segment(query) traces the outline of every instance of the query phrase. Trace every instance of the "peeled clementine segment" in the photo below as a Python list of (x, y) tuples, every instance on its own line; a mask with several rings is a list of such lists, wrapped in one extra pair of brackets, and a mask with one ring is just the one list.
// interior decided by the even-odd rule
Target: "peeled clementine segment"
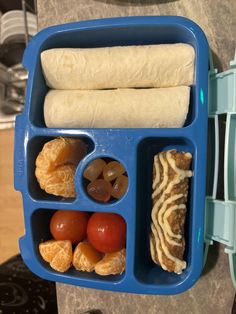
[(85, 156), (87, 151), (87, 147), (85, 143), (81, 140), (77, 138), (65, 138), (61, 137), (55, 139), (48, 142), (44, 145), (42, 151), (38, 155), (36, 160), (36, 164), (35, 175), (39, 183), (40, 187), (50, 194), (66, 197), (75, 197), (76, 195), (74, 181), (74, 177), (77, 166), (81, 159)]
[(103, 255), (103, 254), (99, 252), (94, 248), (88, 242), (84, 241), (78, 244), (75, 249), (73, 256), (73, 262), (72, 260), (73, 265), (77, 270), (91, 272), (94, 270), (96, 264), (102, 259)]
[(98, 274), (103, 276), (110, 275), (120, 274), (124, 272), (126, 265), (126, 249), (122, 249), (122, 250), (112, 253), (106, 253), (102, 260), (99, 261), (95, 266), (95, 272)]
[(73, 165), (64, 165), (57, 167), (57, 169), (46, 175), (36, 168), (35, 174), (38, 179), (41, 188), (44, 190), (49, 194), (66, 197), (76, 197), (76, 194), (74, 182), (75, 166)]
[(67, 240), (63, 241), (50, 240), (39, 244), (39, 250), (40, 254), (45, 261), (50, 263), (50, 266), (54, 269), (60, 272), (64, 272), (68, 270), (70, 268), (72, 261), (72, 246), (71, 242)]

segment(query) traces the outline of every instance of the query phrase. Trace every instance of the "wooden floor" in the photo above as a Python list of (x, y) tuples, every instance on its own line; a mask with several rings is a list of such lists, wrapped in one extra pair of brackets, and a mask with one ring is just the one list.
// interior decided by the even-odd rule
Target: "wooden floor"
[(23, 217), (22, 202), (20, 193), (14, 190), (13, 177), (13, 157), (14, 135), (14, 130), (0, 130), (0, 264), (7, 259), (11, 257), (19, 252), (18, 243), (18, 238), (24, 234)]

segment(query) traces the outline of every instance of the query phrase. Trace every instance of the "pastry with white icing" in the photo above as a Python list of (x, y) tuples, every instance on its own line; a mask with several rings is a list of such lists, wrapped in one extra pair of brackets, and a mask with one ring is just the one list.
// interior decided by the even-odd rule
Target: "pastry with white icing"
[(153, 173), (153, 191), (152, 195), (153, 205), (151, 216), (150, 250), (152, 259), (155, 263), (160, 265), (164, 270), (181, 274), (186, 267), (186, 263), (183, 259), (185, 247), (184, 228), (186, 213), (186, 204), (187, 200), (189, 179), (192, 175), (192, 171), (189, 170), (192, 156), (189, 152), (179, 152), (175, 150), (171, 150), (162, 152), (154, 156)]

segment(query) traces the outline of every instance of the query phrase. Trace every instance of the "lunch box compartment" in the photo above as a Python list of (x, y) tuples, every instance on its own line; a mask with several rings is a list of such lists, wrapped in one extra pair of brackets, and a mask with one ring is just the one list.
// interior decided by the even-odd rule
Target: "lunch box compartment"
[(54, 210), (50, 209), (37, 209), (32, 213), (31, 217), (31, 221), (30, 230), (32, 234), (32, 238), (34, 245), (36, 254), (38, 255), (39, 260), (42, 260), (38, 252), (38, 246), (40, 242), (45, 241), (52, 239), (52, 236), (50, 232), (50, 220), (54, 212)]
[[(55, 278), (59, 275), (60, 277), (73, 278), (89, 281), (94, 280), (100, 282), (100, 283), (104, 281), (114, 283), (121, 282), (125, 276), (125, 272), (120, 275), (100, 276), (93, 272), (84, 272), (76, 270), (73, 266), (65, 273), (61, 273), (54, 270), (50, 267), (49, 263), (45, 262), (40, 255), (39, 250), (39, 244), (42, 242), (53, 239), (50, 231), (50, 220), (55, 211), (51, 209), (38, 209), (32, 213), (31, 220), (31, 228), (34, 251), (35, 256), (39, 262), (41, 266)], [(73, 252), (74, 250), (76, 245), (73, 245)]]
[[(35, 165), (36, 159), (39, 153), (42, 149), (45, 143), (56, 138), (51, 136), (35, 136), (28, 142), (27, 151), (28, 169), (27, 167), (28, 181), (28, 189), (31, 197), (38, 201), (42, 200), (43, 201), (52, 201), (69, 202), (73, 202), (76, 198), (65, 198), (46, 193), (43, 189), (41, 189), (35, 175), (35, 170), (36, 166)], [(66, 135), (61, 134), (60, 136), (68, 137), (72, 137), (76, 138), (77, 137), (87, 144), (87, 153), (84, 158), (90, 153), (94, 150), (94, 143), (89, 137), (82, 135), (74, 136), (74, 133), (72, 136)]]
[[(129, 187), (129, 177), (128, 180), (128, 184), (127, 189), (123, 196), (119, 199), (117, 199), (111, 196), (111, 199), (107, 202), (104, 203), (100, 201), (98, 201), (90, 196), (87, 191), (87, 187), (90, 183), (92, 181), (90, 181), (82, 175), (86, 169), (90, 164), (92, 162), (97, 159), (103, 159), (108, 164), (109, 162), (116, 161), (122, 164), (123, 167), (125, 168), (125, 167), (122, 163), (122, 162), (117, 159), (111, 158), (107, 156), (96, 156), (98, 157), (94, 158), (91, 160), (83, 167), (82, 172), (81, 174), (76, 177), (81, 179), (79, 181), (83, 188), (83, 193), (92, 201), (98, 204), (102, 204), (106, 206), (106, 205), (110, 204), (114, 204), (117, 202), (118, 202), (124, 198), (128, 191)], [(115, 179), (111, 181), (109, 181), (112, 185), (115, 183), (116, 179)], [(101, 175), (95, 180), (100, 179), (101, 179), (104, 177)], [(128, 177), (128, 176), (127, 172), (126, 172), (122, 174)]]
[[(76, 29), (65, 28), (58, 32), (50, 32), (47, 38), (39, 44), (35, 51), (34, 61), (35, 65), (32, 84), (27, 86), (28, 91), (31, 95), (30, 100), (30, 104), (26, 105), (31, 107), (29, 117), (31, 123), (37, 127), (45, 127), (43, 112), (43, 105), (45, 96), (49, 89), (46, 84), (43, 74), (40, 59), (40, 53), (45, 50), (55, 48), (85, 48), (104, 47), (117, 46), (140, 45), (158, 44), (181, 43), (186, 43), (192, 45), (195, 49), (196, 56), (195, 69), (195, 83), (199, 83), (196, 77), (199, 65), (197, 43), (193, 32), (185, 26), (177, 23), (178, 24), (160, 25), (143, 25), (135, 24), (131, 26), (125, 25), (114, 27), (110, 27), (105, 24), (101, 27), (89, 29), (83, 27)], [(195, 84), (191, 89), (190, 103), (188, 115), (184, 127), (189, 125), (197, 118), (197, 106), (200, 96), (195, 94)], [(41, 32), (32, 40), (40, 40)], [(25, 58), (27, 60), (27, 51)], [(53, 28), (48, 29), (53, 31)]]
[[(45, 127), (44, 116), (43, 111), (44, 99), (49, 89), (47, 85), (43, 76), (40, 59), (40, 55), (39, 53), (37, 61), (36, 59), (35, 73), (37, 73), (38, 74), (34, 76), (34, 80), (32, 81), (32, 85), (27, 85), (26, 90), (26, 94), (29, 88), (30, 89), (29, 93), (30, 93), (29, 115), (29, 119), (32, 124), (33, 125), (37, 127)], [(27, 101), (24, 106), (27, 107)], [(30, 75), (29, 78), (30, 80)]]
[[(185, 235), (184, 235), (186, 243), (184, 257), (183, 259), (187, 262), (187, 269), (180, 275), (169, 273), (161, 269), (161, 267), (153, 262), (151, 258), (149, 240), (151, 220), (152, 200), (153, 165), (153, 160), (155, 155), (166, 150), (175, 149), (184, 152), (190, 152), (192, 155), (192, 162), (190, 168), (194, 173), (195, 148), (192, 142), (184, 138), (167, 138), (146, 138), (138, 145), (138, 153), (137, 172), (138, 176), (137, 181), (137, 200), (136, 229), (135, 263), (134, 272), (137, 279), (143, 283), (156, 285), (177, 284), (185, 279), (191, 269), (191, 261), (193, 252), (191, 249), (191, 232), (194, 227), (192, 217), (192, 211), (197, 209), (193, 205), (194, 176), (189, 179), (189, 185), (186, 217), (185, 226)], [(149, 182), (145, 186), (143, 182)]]

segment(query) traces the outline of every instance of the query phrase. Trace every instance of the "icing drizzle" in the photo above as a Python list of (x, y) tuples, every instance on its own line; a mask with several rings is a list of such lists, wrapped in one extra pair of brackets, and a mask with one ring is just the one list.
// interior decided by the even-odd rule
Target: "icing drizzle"
[[(163, 260), (163, 254), (174, 263), (174, 271), (177, 273), (181, 273), (186, 267), (186, 262), (173, 255), (166, 244), (168, 243), (172, 246), (177, 246), (182, 247), (183, 244), (182, 233), (177, 234), (172, 230), (168, 219), (173, 212), (179, 210), (185, 210), (186, 208), (184, 201), (188, 195), (183, 193), (175, 194), (172, 193), (174, 187), (179, 184), (184, 180), (192, 176), (192, 171), (181, 169), (177, 167), (175, 158), (172, 155), (173, 150), (158, 154), (154, 158), (155, 177), (152, 184), (153, 191), (152, 198), (154, 202), (151, 215), (152, 222), (151, 225), (150, 246), (151, 256), (154, 262), (156, 262), (156, 256), (160, 264), (163, 269), (168, 270)], [(168, 172), (170, 168), (174, 171), (174, 177), (168, 184), (169, 178)], [(191, 158), (191, 154), (186, 152), (184, 157)], [(177, 204), (174, 203), (178, 200)], [(158, 200), (154, 200), (158, 197)]]

